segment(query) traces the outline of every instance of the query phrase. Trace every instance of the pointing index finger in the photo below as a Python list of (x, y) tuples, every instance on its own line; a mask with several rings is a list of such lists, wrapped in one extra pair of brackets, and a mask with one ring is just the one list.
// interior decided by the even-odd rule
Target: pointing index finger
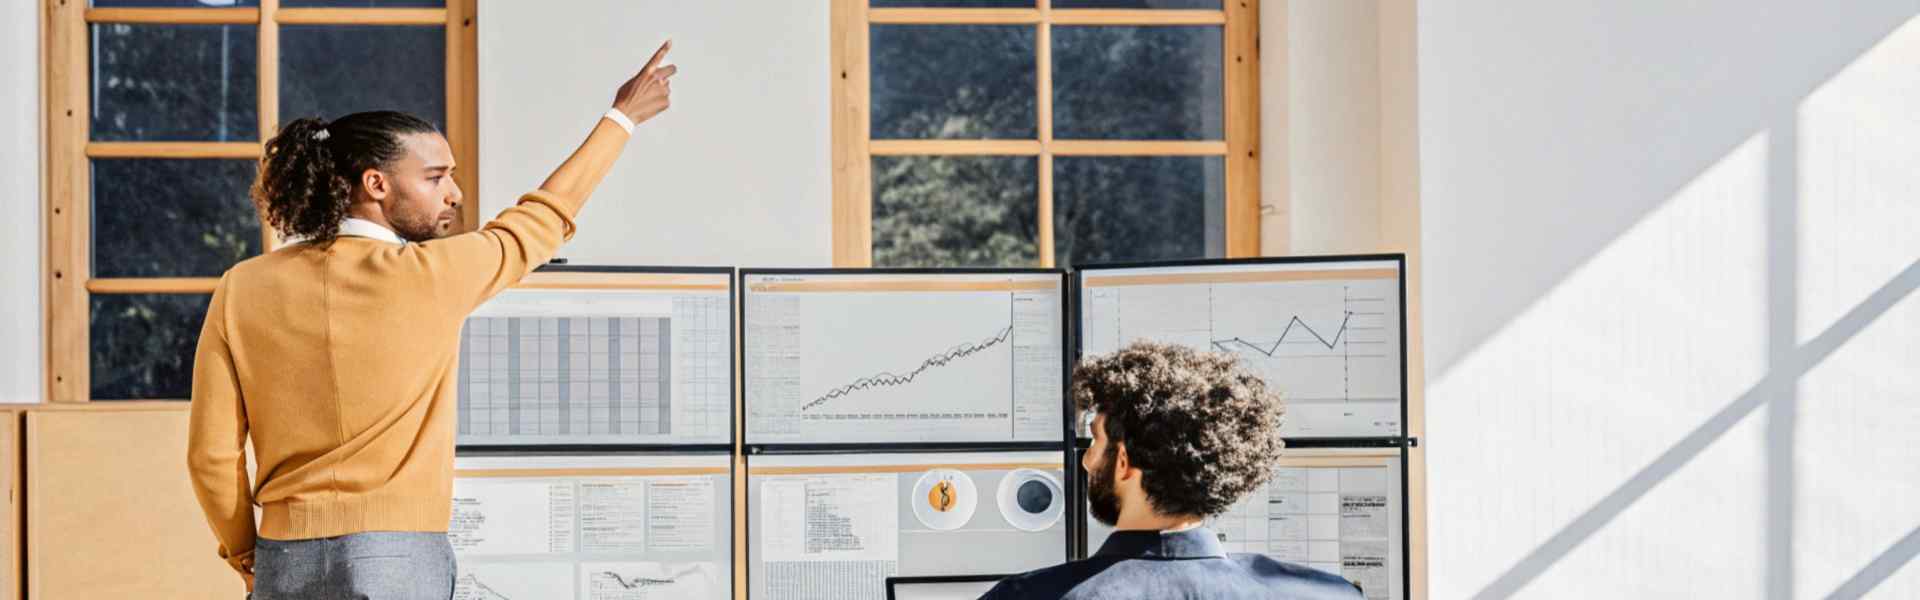
[(657, 67), (668, 53), (672, 46), (672, 40), (668, 38), (652, 56), (640, 72), (643, 73), (650, 73)]

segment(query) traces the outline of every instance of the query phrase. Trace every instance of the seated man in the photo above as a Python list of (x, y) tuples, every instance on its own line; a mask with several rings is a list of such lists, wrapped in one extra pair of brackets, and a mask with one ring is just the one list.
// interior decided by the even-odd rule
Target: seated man
[(1083, 412), (1093, 412), (1093, 444), (1082, 460), (1089, 477), (1088, 496), (1092, 517), (1116, 529), (1093, 557), (1004, 579), (982, 599), (1042, 599), (1105, 600), (1128, 599), (1361, 599), (1357, 587), (1338, 576), (1258, 555), (1225, 553), (1215, 533), (1203, 526), (1204, 520), (1225, 510), (1272, 477), (1282, 446), (1277, 430), (1283, 410), (1278, 397), (1230, 354), (1203, 353), (1181, 347), (1140, 341), (1114, 353), (1084, 361), (1074, 369), (1074, 400)]

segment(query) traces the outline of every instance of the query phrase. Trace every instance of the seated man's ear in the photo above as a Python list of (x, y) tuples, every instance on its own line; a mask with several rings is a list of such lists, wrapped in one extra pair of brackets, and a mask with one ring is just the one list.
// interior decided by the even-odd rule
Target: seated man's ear
[(1131, 464), (1125, 442), (1114, 442), (1115, 447), (1114, 454), (1113, 476), (1115, 481), (1124, 481), (1136, 476), (1141, 472)]

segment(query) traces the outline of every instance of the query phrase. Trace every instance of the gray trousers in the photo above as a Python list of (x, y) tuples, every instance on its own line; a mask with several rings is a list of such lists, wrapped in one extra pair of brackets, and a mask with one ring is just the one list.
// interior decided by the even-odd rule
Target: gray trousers
[(455, 580), (455, 559), (447, 534), (415, 532), (367, 532), (336, 537), (294, 541), (256, 540), (253, 600), (450, 600)]

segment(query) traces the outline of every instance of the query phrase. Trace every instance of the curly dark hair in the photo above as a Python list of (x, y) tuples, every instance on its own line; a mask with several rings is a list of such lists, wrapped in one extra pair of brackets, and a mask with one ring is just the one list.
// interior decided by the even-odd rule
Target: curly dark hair
[(336, 238), (339, 224), (346, 216), (352, 193), (366, 169), (383, 168), (405, 155), (405, 134), (438, 132), (434, 125), (410, 114), (392, 111), (374, 111), (349, 114), (330, 123), (317, 118), (298, 118), (284, 125), (279, 134), (266, 143), (257, 176), (249, 193), (269, 224), (284, 237), (301, 237), (322, 243)]
[(1284, 411), (1280, 397), (1232, 354), (1201, 352), (1185, 347), (1141, 340), (1110, 354), (1085, 359), (1073, 369), (1073, 399), (1080, 410), (1105, 416), (1104, 431), (1109, 441), (1104, 459), (1110, 466), (1123, 442), (1131, 464), (1147, 473), (1141, 482), (1149, 502), (1159, 514), (1211, 516), (1224, 512), (1240, 498), (1271, 479), (1283, 447), (1278, 431)]

